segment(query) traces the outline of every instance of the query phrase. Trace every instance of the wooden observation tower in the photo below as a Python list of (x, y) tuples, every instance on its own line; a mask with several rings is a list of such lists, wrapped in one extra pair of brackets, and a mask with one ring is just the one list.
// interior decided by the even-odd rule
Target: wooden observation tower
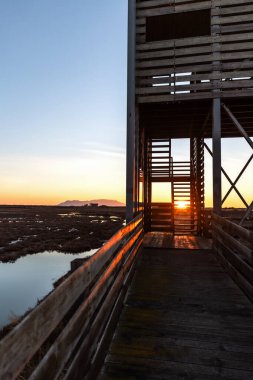
[[(253, 379), (253, 227), (250, 215), (253, 207), (238, 190), (238, 182), (253, 159), (253, 152), (233, 181), (222, 165), (221, 154), (221, 138), (242, 138), (253, 149), (253, 9), (253, 0), (129, 0), (128, 104), (127, 149), (127, 223), (91, 257), (72, 273), (14, 328), (0, 342), (0, 379), (61, 380), (100, 380), (229, 379), (244, 380)], [(212, 239), (201, 236), (205, 233), (204, 150), (213, 157), (213, 209), (211, 225)], [(236, 210), (243, 219), (233, 221), (223, 214), (222, 205), (234, 190), (248, 211)], [(175, 146), (178, 139), (187, 139), (188, 147), (184, 157), (175, 155)], [(157, 201), (153, 196), (157, 185), (166, 186), (166, 199)], [(222, 174), (230, 184), (226, 195), (222, 190)], [(205, 143), (207, 138), (212, 139), (212, 148)]]
[[(129, 0), (128, 90), (127, 209), (127, 219), (131, 220), (135, 214), (144, 208), (145, 231), (171, 231), (177, 234), (203, 234), (205, 222), (204, 178), (204, 153), (206, 149), (213, 158), (213, 207), (216, 214), (221, 214), (222, 204), (234, 189), (246, 208), (249, 206), (236, 186), (240, 178), (252, 160), (251, 156), (236, 180), (232, 181), (222, 167), (221, 156), (221, 138), (236, 137), (244, 137), (252, 149), (253, 143), (249, 136), (253, 136), (253, 21), (252, 16), (253, 2), (246, 0), (213, 0), (209, 1), (167, 0)], [(177, 139), (189, 139), (189, 157), (183, 161), (173, 156), (173, 145)], [(160, 182), (168, 184), (168, 201), (153, 202), (153, 188)], [(222, 199), (222, 171), (232, 187)], [(212, 138), (212, 151), (205, 143), (205, 138)], [(180, 205), (184, 205), (184, 210), (180, 210)]]

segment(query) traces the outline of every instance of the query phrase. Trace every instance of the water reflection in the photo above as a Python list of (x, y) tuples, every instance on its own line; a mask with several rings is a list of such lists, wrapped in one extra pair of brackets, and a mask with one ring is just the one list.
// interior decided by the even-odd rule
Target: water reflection
[(15, 263), (0, 263), (0, 328), (9, 323), (12, 317), (24, 314), (30, 308), (34, 307), (39, 299), (43, 298), (47, 294), (53, 289), (53, 283), (67, 272), (69, 271), (71, 261), (77, 258), (85, 258), (93, 255), (98, 250), (94, 249), (80, 254), (66, 254), (54, 251), (40, 253), (19, 258)]

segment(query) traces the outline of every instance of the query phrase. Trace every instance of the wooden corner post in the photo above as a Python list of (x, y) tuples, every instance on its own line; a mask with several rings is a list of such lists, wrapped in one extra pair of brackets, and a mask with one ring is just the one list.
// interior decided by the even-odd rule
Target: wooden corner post
[(136, 135), (135, 100), (135, 40), (136, 36), (135, 31), (136, 9), (136, 0), (128, 0), (128, 69), (127, 76), (128, 74), (127, 83), (127, 152), (126, 185), (126, 219), (128, 223), (133, 217), (135, 212), (136, 194), (136, 180), (137, 182), (136, 174)]
[(221, 171), (221, 103), (220, 98), (213, 98), (213, 130), (212, 134), (213, 142), (213, 211), (217, 214), (221, 214), (222, 200), (222, 194)]

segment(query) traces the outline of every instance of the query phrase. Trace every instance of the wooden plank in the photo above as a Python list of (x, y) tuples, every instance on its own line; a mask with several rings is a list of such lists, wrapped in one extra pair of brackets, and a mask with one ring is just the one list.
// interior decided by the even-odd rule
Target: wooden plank
[[(168, 1), (166, 0), (148, 0), (144, 1), (139, 2), (138, 0), (136, 5), (137, 9), (143, 9), (155, 7), (163, 7), (161, 6), (167, 7), (168, 5)], [(215, 0), (211, 3), (215, 6), (221, 6), (219, 7), (241, 4), (248, 4), (252, 3), (252, 0), (237, 0), (239, 1), (233, 0)], [(189, 4), (188, 4), (189, 10), (191, 6), (192, 0), (175, 0), (176, 5), (177, 4), (182, 3), (191, 3)], [(201, 3), (201, 0), (197, 0), (199, 1), (195, 1), (195, 3)]]
[(142, 51), (159, 50), (171, 48), (186, 47), (190, 45), (192, 46), (196, 46), (200, 45), (204, 46), (209, 44), (218, 43), (234, 42), (239, 41), (244, 41), (251, 40), (253, 33), (243, 33), (230, 35), (208, 36), (202, 37), (186, 38), (175, 40), (158, 41), (145, 43), (136, 45), (137, 51)]
[(216, 235), (220, 236), (220, 238), (224, 240), (224, 241), (228, 247), (229, 248), (234, 251), (241, 255), (242, 257), (252, 264), (253, 264), (253, 251), (238, 240), (236, 239), (221, 228), (221, 227), (217, 225), (213, 225), (213, 232), (216, 237)]
[(253, 28), (253, 23), (246, 23), (242, 24), (237, 24), (225, 25), (221, 25), (221, 33), (223, 34), (228, 33), (232, 34), (231, 33), (245, 32), (248, 31), (252, 32)]
[(231, 276), (236, 282), (244, 291), (253, 302), (253, 287), (240, 273), (236, 268), (225, 259), (223, 255), (221, 250), (217, 250), (217, 254), (219, 255), (219, 258), (222, 263), (222, 264), (227, 270), (230, 274)]
[(186, 363), (171, 361), (159, 361), (150, 359), (146, 359), (134, 357), (109, 356), (103, 372), (99, 378), (99, 380), (132, 380), (134, 375), (134, 379), (143, 380), (169, 380), (178, 380), (185, 379), (190, 376), (195, 380), (221, 380), (225, 379), (234, 380), (250, 380), (252, 373), (251, 371), (244, 371), (233, 369), (221, 368), (218, 364), (213, 366), (198, 365), (190, 363)]
[(226, 243), (226, 240), (223, 239), (223, 235), (216, 235), (215, 237), (215, 241), (218, 241), (220, 246), (222, 246), (222, 253), (225, 259), (226, 258), (247, 280), (247, 281), (253, 285), (253, 270), (252, 266), (251, 266), (241, 258), (240, 252), (236, 254), (233, 250), (228, 247)]
[[(187, 64), (190, 65), (194, 63), (210, 62), (218, 60), (224, 61), (229, 60), (235, 60), (237, 59), (242, 60), (248, 58), (253, 58), (253, 52), (249, 51), (236, 52), (221, 53), (215, 52), (212, 54), (206, 54), (202, 55), (185, 57), (181, 58), (176, 57), (169, 59), (162, 59), (143, 61), (137, 61), (136, 67), (137, 69), (150, 68), (155, 67), (160, 68), (164, 66), (168, 66), (167, 67)], [(189, 65), (188, 71), (192, 72), (196, 71), (194, 66), (190, 67)]]
[(189, 81), (213, 80), (222, 79), (227, 79), (245, 77), (249, 77), (253, 76), (253, 71), (247, 71), (232, 71), (217, 73), (210, 73), (196, 74), (184, 76), (185, 75), (174, 77), (169, 77), (165, 78), (163, 77), (159, 77), (144, 79), (139, 79), (138, 82), (138, 87), (146, 85), (162, 84), (166, 83), (168, 84), (175, 83), (175, 81), (178, 83)]
[(196, 3), (191, 3), (191, 5), (187, 4), (177, 4), (169, 6), (168, 3), (166, 7), (162, 8), (153, 8), (143, 9), (141, 10), (137, 9), (137, 17), (143, 18), (144, 17), (151, 17), (165, 15), (174, 13), (185, 12), (200, 10), (206, 9), (210, 9), (211, 7), (211, 1), (204, 1)]
[(250, 243), (253, 248), (253, 233), (250, 231), (230, 221), (215, 214), (213, 214), (212, 217), (213, 221), (219, 224), (226, 229), (226, 231), (232, 235), (236, 235)]
[[(142, 104), (147, 103), (160, 103), (169, 102), (177, 100), (182, 100), (207, 99), (211, 99), (216, 97), (215, 93), (206, 92), (202, 92), (192, 93), (188, 92), (190, 93), (181, 93), (183, 94), (178, 93), (173, 95), (154, 95), (142, 96), (138, 96), (138, 103)], [(253, 96), (253, 89), (248, 90), (244, 89), (245, 90), (238, 90), (238, 89), (233, 91), (229, 90), (224, 91), (220, 93), (221, 99), (222, 97), (226, 98), (249, 97)]]
[(129, 255), (128, 259), (122, 264), (122, 267), (114, 283), (103, 304), (99, 310), (95, 318), (90, 327), (87, 337), (83, 339), (81, 346), (79, 350), (64, 379), (69, 380), (79, 380), (81, 375), (85, 375), (89, 368), (92, 363), (92, 358), (96, 353), (100, 340), (109, 317), (110, 317), (111, 311), (115, 302), (115, 297), (119, 292), (124, 282), (127, 278), (127, 274), (131, 267), (140, 247), (142, 240), (139, 240)]
[(119, 231), (92, 257), (82, 266), (78, 269), (37, 307), (15, 328), (0, 342), (0, 355), (1, 359), (0, 368), (0, 372), (3, 377), (8, 374), (9, 379), (15, 378), (18, 374), (55, 328), (78, 298), (93, 282), (95, 278), (112, 256), (121, 243), (121, 239), (132, 231), (136, 227), (140, 224), (142, 219), (139, 215), (134, 221)]
[[(185, 66), (180, 66), (182, 67), (173, 67), (175, 68), (170, 67), (159, 69), (161, 68), (155, 69), (147, 69), (137, 70), (136, 73), (137, 77), (145, 76), (171, 75), (169, 74), (174, 73), (184, 73), (188, 72), (189, 67)], [(248, 61), (248, 62), (241, 61), (243, 62), (222, 62), (220, 68), (223, 70), (235, 70), (248, 69), (246, 68), (252, 69), (252, 62)], [(196, 65), (194, 69), (195, 74), (196, 73), (203, 72), (211, 72), (213, 68), (212, 64), (207, 64), (203, 65)]]
[(158, 50), (151, 50), (143, 52), (137, 52), (136, 58), (137, 60), (158, 58), (175, 57), (193, 55), (193, 54), (198, 55), (206, 53), (221, 51), (222, 52), (232, 51), (233, 52), (237, 50), (241, 51), (244, 50), (250, 50), (252, 45), (252, 41), (248, 42), (240, 42), (236, 43), (234, 42), (223, 44), (221, 46), (203, 45), (196, 47), (192, 46), (181, 48), (168, 49)]
[[(134, 378), (145, 379), (177, 379), (187, 377), (197, 379), (221, 379), (225, 377), (236, 380), (250, 378), (253, 373), (252, 361), (253, 357), (253, 306), (240, 290), (232, 281), (215, 259), (211, 251), (196, 251), (192, 254), (184, 250), (149, 249), (144, 249), (140, 258), (134, 278), (127, 297), (126, 302), (103, 369), (98, 380), (115, 379), (128, 379)], [(115, 372), (111, 372), (112, 366), (116, 366)]]
[(251, 353), (229, 352), (218, 349), (212, 350), (196, 347), (192, 347), (189, 345), (180, 345), (178, 341), (176, 344), (164, 338), (146, 337), (141, 337), (135, 340), (129, 339), (125, 339), (121, 336), (118, 340), (116, 335), (110, 353), (109, 360), (113, 357), (122, 357), (122, 361), (126, 357), (136, 357), (148, 360), (182, 362), (182, 356), (184, 364), (185, 363), (201, 365), (205, 365), (210, 367), (217, 366), (218, 362), (220, 367), (240, 370), (253, 371), (253, 354)]
[[(119, 266), (122, 265), (122, 260), (141, 235), (142, 230), (139, 230), (134, 236), (130, 238), (121, 250), (119, 251), (105, 271), (80, 307), (51, 347), (38, 366), (30, 379), (33, 380), (44, 380), (46, 375), (48, 380), (56, 378), (61, 372), (63, 368), (76, 346), (80, 338), (88, 328), (90, 330), (91, 324), (90, 320), (101, 301), (113, 284), (116, 286), (114, 282)], [(106, 309), (107, 305), (105, 304), (101, 309)]]

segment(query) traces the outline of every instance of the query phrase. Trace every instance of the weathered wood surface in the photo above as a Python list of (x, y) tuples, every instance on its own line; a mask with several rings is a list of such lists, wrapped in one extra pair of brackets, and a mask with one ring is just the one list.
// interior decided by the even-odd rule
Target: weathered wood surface
[(212, 226), (213, 246), (220, 260), (234, 279), (242, 288), (253, 301), (253, 233), (245, 228), (221, 217), (214, 214), (212, 218), (213, 220)]
[(211, 249), (212, 246), (211, 239), (206, 239), (198, 236), (182, 235), (174, 235), (173, 233), (159, 232), (147, 232), (144, 237), (143, 246), (146, 248), (162, 248), (166, 249), (170, 248), (191, 249), (195, 250), (204, 249)]
[[(77, 353), (78, 343), (81, 337), (89, 340), (94, 321), (98, 320), (101, 311), (105, 305), (104, 317), (112, 309), (117, 293), (122, 285), (125, 275), (136, 253), (136, 249), (142, 240), (142, 218), (139, 216), (118, 232), (89, 260), (69, 277), (19, 324), (15, 329), (0, 342), (0, 379), (16, 379), (24, 367), (43, 344), (50, 334), (54, 333), (56, 336), (47, 347), (48, 351), (40, 363), (36, 363), (36, 368), (30, 379), (53, 379), (57, 378), (70, 357)], [(103, 322), (99, 322), (101, 328), (106, 322), (106, 318), (103, 318)], [(62, 324), (63, 330), (59, 329), (59, 324)]]
[(99, 380), (132, 380), (143, 379), (147, 380), (170, 379), (199, 379), (219, 380), (223, 379), (246, 380), (253, 379), (253, 305), (222, 268), (211, 251), (195, 251), (156, 249), (144, 249), (138, 261), (138, 266), (113, 340), (103, 368), (100, 375)]
[[(252, 20), (253, 4), (252, 0), (222, 0), (200, 1), (175, 0), (172, 4), (167, 1), (137, 1), (136, 6), (136, 75), (137, 81), (136, 96), (139, 103), (162, 102), (178, 100), (212, 98), (218, 90), (221, 97), (227, 98), (237, 96), (252, 96), (252, 42), (253, 24)], [(167, 15), (183, 12), (187, 12), (210, 9), (210, 21), (211, 31), (210, 35), (165, 40), (161, 41), (147, 41), (147, 21), (148, 17)]]

